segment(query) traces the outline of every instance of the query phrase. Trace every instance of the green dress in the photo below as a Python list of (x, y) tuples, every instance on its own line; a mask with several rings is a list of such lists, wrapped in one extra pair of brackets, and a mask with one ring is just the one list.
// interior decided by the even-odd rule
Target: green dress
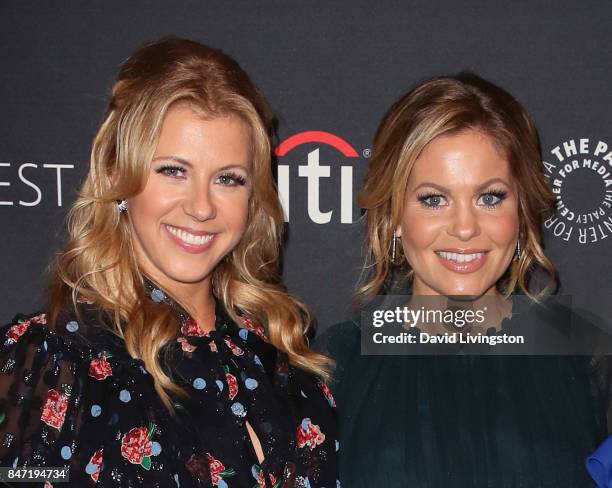
[(594, 487), (585, 469), (585, 459), (606, 436), (605, 404), (594, 388), (591, 356), (367, 356), (361, 354), (359, 321), (348, 321), (333, 326), (317, 340), (318, 348), (336, 360), (335, 379), (332, 389), (337, 401), (340, 431), (340, 479), (344, 488), (378, 487), (392, 488), (445, 487)]

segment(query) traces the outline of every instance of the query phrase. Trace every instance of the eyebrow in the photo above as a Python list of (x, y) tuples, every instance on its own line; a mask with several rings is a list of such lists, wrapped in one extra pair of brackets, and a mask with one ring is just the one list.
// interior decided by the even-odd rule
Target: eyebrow
[[(172, 155), (166, 156), (160, 156), (153, 158), (152, 162), (159, 161), (173, 161), (180, 164), (184, 165), (190, 168), (193, 168), (193, 164), (186, 160), (180, 157)], [(217, 171), (225, 171), (234, 168), (240, 168), (250, 173), (249, 165), (245, 164), (241, 164), (237, 163), (238, 164), (230, 164), (217, 169)]]
[(168, 161), (173, 161), (182, 164), (186, 166), (190, 167), (194, 166), (191, 163), (184, 159), (177, 156), (170, 155), (166, 156), (160, 156), (153, 158), (152, 162), (164, 160)]
[[(498, 177), (494, 177), (477, 186), (476, 191), (478, 192), (483, 190), (489, 186), (494, 183), (501, 183), (507, 186), (511, 186), (503, 179)], [(450, 193), (449, 189), (443, 186), (433, 182), (424, 182), (417, 186), (414, 191), (416, 191), (423, 187), (429, 187), (434, 188), (439, 191), (443, 193)]]

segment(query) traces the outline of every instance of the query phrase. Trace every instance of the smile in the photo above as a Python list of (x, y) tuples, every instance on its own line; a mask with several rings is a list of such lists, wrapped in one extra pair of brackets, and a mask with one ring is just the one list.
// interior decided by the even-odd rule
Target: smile
[(484, 252), (481, 252), (469, 254), (463, 254), (451, 252), (439, 251), (436, 253), (444, 259), (454, 261), (459, 263), (470, 262), (476, 259), (480, 259), (484, 256)]
[(215, 234), (204, 232), (193, 233), (185, 230), (185, 229), (165, 224), (163, 226), (178, 245), (190, 252), (200, 252), (209, 248), (215, 236)]
[(449, 251), (435, 251), (441, 262), (446, 268), (459, 273), (471, 273), (481, 268), (484, 264), (486, 260), (487, 252), (479, 250), (468, 250), (459, 252)]

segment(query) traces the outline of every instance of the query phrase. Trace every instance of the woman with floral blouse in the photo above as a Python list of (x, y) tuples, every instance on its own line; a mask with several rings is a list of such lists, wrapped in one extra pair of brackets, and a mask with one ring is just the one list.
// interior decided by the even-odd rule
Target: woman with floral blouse
[(238, 64), (223, 53), (191, 41), (169, 38), (139, 49), (124, 64), (113, 88), (106, 115), (93, 143), (89, 172), (69, 217), (69, 240), (52, 265), (45, 313), (17, 317), (13, 323), (0, 330), (0, 465), (16, 468), (68, 466), (69, 486), (223, 487), (274, 488), (336, 486), (336, 439), (333, 398), (325, 385), (328, 359), (307, 347), (309, 316), (302, 304), (287, 294), (280, 282), (277, 262), (282, 213), (271, 173), (269, 131), (271, 117), (264, 99)]

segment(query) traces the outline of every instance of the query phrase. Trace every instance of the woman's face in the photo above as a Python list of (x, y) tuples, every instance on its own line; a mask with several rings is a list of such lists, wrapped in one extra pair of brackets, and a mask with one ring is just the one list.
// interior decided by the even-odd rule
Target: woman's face
[(136, 255), (142, 270), (162, 285), (171, 290), (176, 286), (210, 284), (211, 273), (220, 260), (238, 244), (246, 228), (252, 184), (251, 154), (248, 127), (241, 119), (231, 116), (205, 120), (185, 104), (180, 104), (170, 108), (165, 116), (146, 185), (143, 191), (128, 201), (128, 213)]
[(475, 130), (466, 130), (456, 134), (439, 136), (427, 145), (417, 160), (409, 178), (403, 214), (398, 232), (401, 236), (404, 252), (414, 272), (413, 291), (414, 295), (468, 295), (474, 297), (496, 293), (496, 283), (511, 263), (516, 247), (519, 229), (518, 200), (508, 161), (496, 148), (491, 137)]

